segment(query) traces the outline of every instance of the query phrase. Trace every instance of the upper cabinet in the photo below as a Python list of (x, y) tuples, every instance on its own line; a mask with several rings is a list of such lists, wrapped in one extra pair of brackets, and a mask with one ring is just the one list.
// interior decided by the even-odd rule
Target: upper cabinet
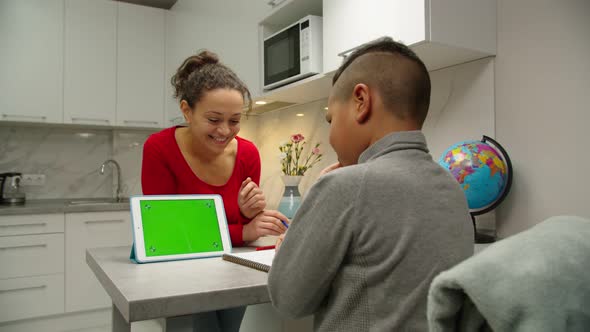
[(164, 127), (164, 101), (165, 27), (165, 11), (150, 7), (141, 6), (118, 2), (117, 47), (117, 84), (116, 125), (130, 127)]
[(65, 41), (64, 105), (64, 123), (103, 125), (111, 126), (115, 124), (117, 61), (116, 41), (117, 7), (115, 2), (100, 0), (66, 0)]
[(185, 41), (193, 37), (190, 31), (199, 31), (191, 27), (193, 21), (190, 16), (181, 12), (175, 12), (167, 11), (165, 23), (165, 57), (166, 61), (165, 66), (165, 86), (164, 90), (165, 110), (165, 127), (184, 124), (184, 119), (180, 110), (178, 101), (173, 97), (174, 93), (174, 89), (171, 83), (171, 78), (186, 58), (196, 52), (194, 44)]
[(2, 48), (0, 55), (0, 121), (48, 123), (118, 127), (160, 128), (165, 126), (164, 93), (166, 80), (164, 75), (165, 57), (165, 16), (166, 10), (107, 0), (1, 0), (0, 5), (0, 41)]
[(324, 24), (324, 72), (336, 70), (346, 55), (362, 45), (383, 36), (388, 36), (411, 47), (425, 63), (430, 71), (496, 54), (496, 0), (473, 1), (469, 0), (369, 0), (361, 2), (350, 0), (323, 0)]
[(0, 121), (38, 122), (47, 123), (61, 123), (63, 116), (63, 29), (64, 7), (63, 0), (2, 0), (0, 4), (0, 40), (2, 47), (0, 54)]
[(258, 50), (258, 28), (256, 24), (268, 9), (266, 2), (254, 1), (200, 1), (191, 3), (186, 1), (179, 2), (180, 8), (173, 8), (166, 13), (166, 71), (165, 78), (166, 90), (165, 101), (167, 113), (166, 126), (175, 125), (185, 123), (179, 107), (179, 102), (173, 97), (174, 91), (170, 80), (185, 59), (205, 49), (217, 54), (221, 62), (233, 70), (249, 89), (252, 95), (259, 95), (259, 72), (258, 61), (260, 57)]
[[(430, 71), (490, 56), (496, 54), (496, 0), (368, 0), (364, 1), (350, 0), (291, 0), (283, 3), (260, 23), (261, 37), (288, 25), (307, 14), (323, 15), (323, 73), (293, 83), (261, 94), (254, 99), (278, 105), (272, 108), (269, 104), (259, 107), (265, 111), (276, 109), (292, 104), (311, 102), (328, 96), (334, 71), (339, 67), (345, 57), (364, 44), (384, 36), (388, 36), (411, 47), (424, 62)], [(262, 63), (260, 63), (262, 77)]]

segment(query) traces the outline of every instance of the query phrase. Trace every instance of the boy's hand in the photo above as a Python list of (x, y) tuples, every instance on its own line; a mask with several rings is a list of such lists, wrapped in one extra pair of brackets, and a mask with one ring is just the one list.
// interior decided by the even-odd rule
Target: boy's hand
[(265, 196), (262, 191), (249, 176), (241, 185), (240, 190), (238, 197), (238, 204), (241, 212), (245, 217), (249, 219), (253, 218), (261, 212), (263, 211), (266, 206)]
[(320, 176), (322, 176), (338, 168), (342, 167), (343, 166), (339, 163), (341, 162), (337, 162), (325, 168), (320, 172)]
[(280, 234), (275, 245), (275, 250), (277, 253), (282, 243), (283, 242), (286, 235), (286, 233)]
[(255, 216), (248, 224), (243, 226), (243, 241), (247, 242), (254, 241), (260, 237), (266, 235), (281, 235), (288, 229), (280, 220), (284, 220), (288, 222), (288, 218), (278, 211), (274, 210), (265, 210)]

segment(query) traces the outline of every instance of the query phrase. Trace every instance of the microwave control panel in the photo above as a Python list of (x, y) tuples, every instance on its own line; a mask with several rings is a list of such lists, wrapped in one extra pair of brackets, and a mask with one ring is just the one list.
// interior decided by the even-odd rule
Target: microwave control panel
[(304, 62), (309, 60), (310, 37), (309, 20), (300, 23), (300, 52), (301, 62)]

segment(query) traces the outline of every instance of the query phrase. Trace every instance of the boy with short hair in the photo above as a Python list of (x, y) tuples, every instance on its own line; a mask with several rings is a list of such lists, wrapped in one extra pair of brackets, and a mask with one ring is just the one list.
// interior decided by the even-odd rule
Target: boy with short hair
[(361, 48), (347, 58), (335, 74), (326, 117), (330, 125), (330, 143), (336, 152), (339, 162), (329, 167), (309, 191), (278, 248), (269, 276), (269, 291), (274, 308), (292, 318), (315, 314), (315, 331), (412, 331), (427, 330), (426, 303), (430, 282), (440, 272), (449, 268), (473, 254), (473, 231), (465, 197), (456, 180), (435, 162), (428, 152), (425, 138), (420, 130), (427, 114), (430, 100), (430, 81), (428, 72), (422, 61), (409, 48), (388, 38), (383, 38)]

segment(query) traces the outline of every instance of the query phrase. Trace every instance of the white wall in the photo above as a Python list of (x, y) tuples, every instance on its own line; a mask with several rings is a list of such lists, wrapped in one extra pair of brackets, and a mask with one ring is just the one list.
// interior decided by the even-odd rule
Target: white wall
[(507, 150), (513, 162), (515, 171), (512, 192), (498, 210), (498, 230), (500, 236), (507, 236), (523, 230), (553, 215), (570, 214), (590, 217), (590, 162), (588, 126), (590, 119), (590, 0), (555, 1), (551, 0), (498, 0), (498, 51), (495, 70), (496, 84), (496, 138)]
[[(422, 129), (427, 139), (429, 150), (435, 161), (439, 160), (443, 152), (455, 143), (467, 140), (480, 140), (483, 134), (494, 138), (495, 127), (494, 110), (494, 58), (486, 58), (475, 61), (430, 72), (432, 89), (430, 106), (427, 118)], [(476, 217), (478, 231), (494, 234), (496, 228), (496, 215), (494, 210), (485, 214)]]
[(433, 158), (437, 161), (445, 150), (452, 145), (461, 141), (482, 139), (482, 135), (494, 136), (494, 61), (492, 57), (475, 61), (430, 72), (431, 82), (431, 101), (427, 118), (422, 129), (426, 137), (429, 148)]

